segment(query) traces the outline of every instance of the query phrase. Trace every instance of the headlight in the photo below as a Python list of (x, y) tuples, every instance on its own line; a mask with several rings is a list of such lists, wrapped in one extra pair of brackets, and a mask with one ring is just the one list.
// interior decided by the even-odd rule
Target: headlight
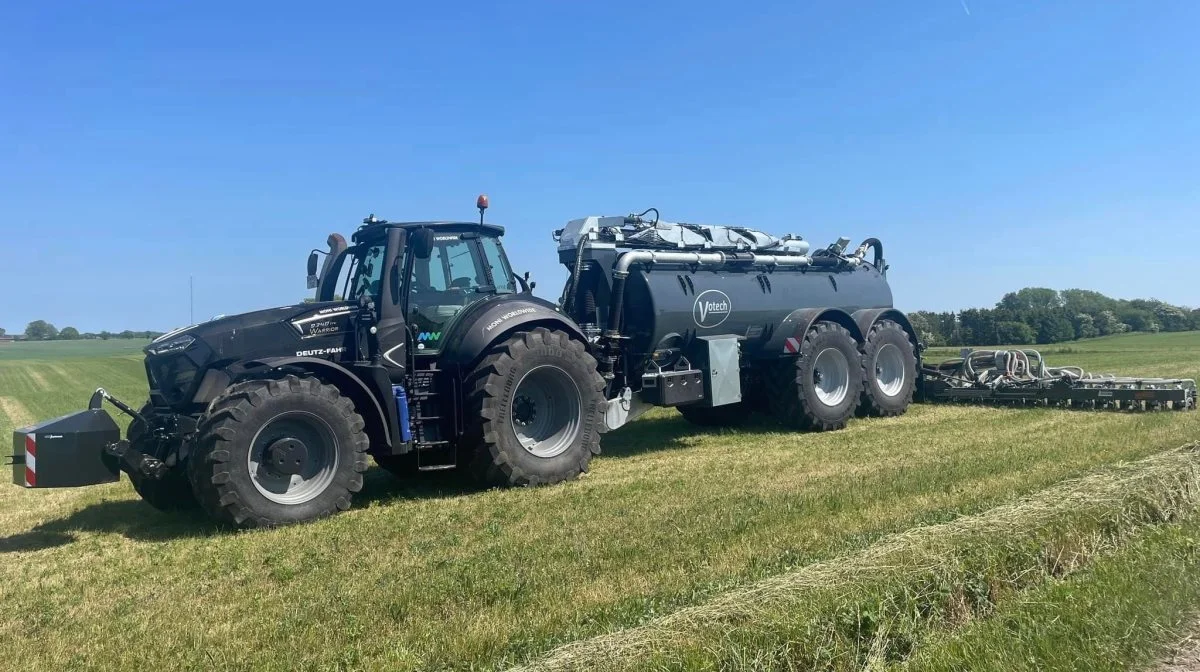
[(182, 335), (166, 341), (160, 344), (155, 344), (150, 346), (147, 351), (153, 355), (162, 355), (182, 351), (188, 348), (195, 340), (193, 336), (189, 335)]

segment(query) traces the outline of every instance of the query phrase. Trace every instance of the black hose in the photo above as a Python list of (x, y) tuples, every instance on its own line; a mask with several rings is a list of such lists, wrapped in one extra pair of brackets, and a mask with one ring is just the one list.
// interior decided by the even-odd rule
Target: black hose
[(862, 242), (861, 247), (871, 247), (874, 251), (874, 260), (873, 264), (878, 270), (883, 271), (881, 267), (884, 263), (883, 248), (882, 242), (876, 238), (868, 238)]
[(574, 306), (576, 293), (581, 272), (582, 257), (584, 252), (584, 244), (583, 240), (576, 239), (577, 251), (575, 262), (569, 279), (567, 296), (564, 297), (563, 311), (569, 316), (573, 317), (572, 312)]
[(626, 224), (632, 224), (643, 223), (642, 217), (650, 212), (655, 212), (655, 217), (651, 225), (656, 226), (659, 222), (659, 212), (655, 207), (650, 207), (640, 213), (628, 215), (625, 219)]

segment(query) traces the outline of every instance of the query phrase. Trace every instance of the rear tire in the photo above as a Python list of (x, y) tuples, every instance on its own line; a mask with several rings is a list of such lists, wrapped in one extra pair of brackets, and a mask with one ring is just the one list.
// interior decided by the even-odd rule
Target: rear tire
[(896, 322), (889, 320), (881, 320), (872, 327), (865, 341), (861, 360), (864, 385), (859, 411), (861, 415), (879, 417), (897, 416), (905, 413), (912, 400), (917, 376), (917, 360), (913, 345), (906, 331)]
[(825, 431), (843, 429), (857, 406), (862, 388), (861, 356), (854, 338), (847, 329), (833, 322), (818, 321), (805, 335), (797, 358), (783, 361), (770, 378), (769, 405), (774, 415), (783, 423), (793, 428), (810, 431)]
[(677, 407), (683, 418), (692, 424), (702, 427), (735, 427), (743, 425), (749, 420), (750, 408), (743, 402), (713, 407), (706, 407), (694, 405)]
[(210, 407), (208, 414), (202, 419), (196, 448), (188, 462), (188, 473), (194, 493), (207, 513), (216, 519), (240, 527), (268, 527), (314, 520), (350, 508), (352, 493), (360, 491), (368, 461), (364, 420), (358, 415), (351, 400), (341, 395), (337, 388), (313, 378), (288, 375), (278, 379), (248, 381), (232, 385)]
[[(130, 479), (134, 489), (144, 501), (160, 511), (175, 511), (192, 509), (198, 506), (187, 478), (184, 464), (177, 464), (163, 475), (161, 479), (155, 479), (139, 474), (130, 474)], [(154, 455), (154, 451), (147, 450), (149, 445), (146, 427), (142, 421), (135, 418), (131, 423), (126, 433), (126, 438), (133, 449)], [(153, 407), (146, 403), (139, 412), (144, 417), (149, 418), (153, 413)]]
[(598, 453), (604, 406), (604, 380), (598, 373), (595, 359), (587, 352), (583, 344), (558, 331), (539, 328), (516, 333), (491, 348), (468, 377), (466, 387), (467, 425), (462, 446), (473, 447), (466, 466), (475, 479), (486, 485), (507, 486), (544, 485), (571, 479), (586, 471), (593, 455)]

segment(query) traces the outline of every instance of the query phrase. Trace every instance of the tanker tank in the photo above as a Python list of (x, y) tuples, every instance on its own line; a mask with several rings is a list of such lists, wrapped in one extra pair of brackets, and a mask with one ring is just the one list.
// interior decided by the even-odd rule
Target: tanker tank
[[(705, 225), (660, 221), (653, 209), (642, 214), (619, 217), (589, 217), (572, 221), (556, 234), (561, 261), (572, 271), (561, 305), (592, 337), (620, 335), (623, 354), (633, 359), (652, 357), (660, 364), (669, 356), (692, 351), (699, 337), (737, 336), (743, 358), (776, 357), (788, 353), (789, 338), (794, 338), (802, 316), (815, 309), (836, 308), (847, 314), (892, 308), (892, 295), (887, 282), (881, 242), (871, 238), (853, 252), (846, 253), (847, 238), (810, 253), (810, 244), (796, 234), (777, 237), (746, 227)], [(874, 260), (867, 262), (867, 251), (874, 250)]]

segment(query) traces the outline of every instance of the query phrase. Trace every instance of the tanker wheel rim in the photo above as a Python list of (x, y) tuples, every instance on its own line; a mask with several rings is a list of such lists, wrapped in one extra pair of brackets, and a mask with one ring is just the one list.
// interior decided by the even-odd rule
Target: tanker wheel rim
[(541, 365), (531, 369), (523, 375), (516, 385), (510, 410), (510, 423), (517, 442), (529, 453), (540, 458), (551, 458), (566, 452), (576, 441), (582, 431), (582, 395), (576, 382), (564, 369), (554, 365)]
[(326, 420), (315, 414), (305, 411), (289, 411), (277, 415), (262, 425), (252, 438), (247, 455), (247, 465), (252, 484), (263, 497), (272, 502), (292, 506), (309, 502), (321, 494), (333, 483), (339, 464), (338, 441), (332, 428)]
[(895, 397), (903, 390), (907, 379), (907, 373), (903, 354), (899, 347), (889, 343), (881, 346), (875, 356), (874, 367), (874, 376), (879, 391), (886, 397)]
[(838, 348), (825, 348), (818, 353), (813, 364), (813, 387), (818, 401), (825, 406), (832, 407), (840, 405), (848, 396), (850, 384), (850, 368), (848, 358)]

